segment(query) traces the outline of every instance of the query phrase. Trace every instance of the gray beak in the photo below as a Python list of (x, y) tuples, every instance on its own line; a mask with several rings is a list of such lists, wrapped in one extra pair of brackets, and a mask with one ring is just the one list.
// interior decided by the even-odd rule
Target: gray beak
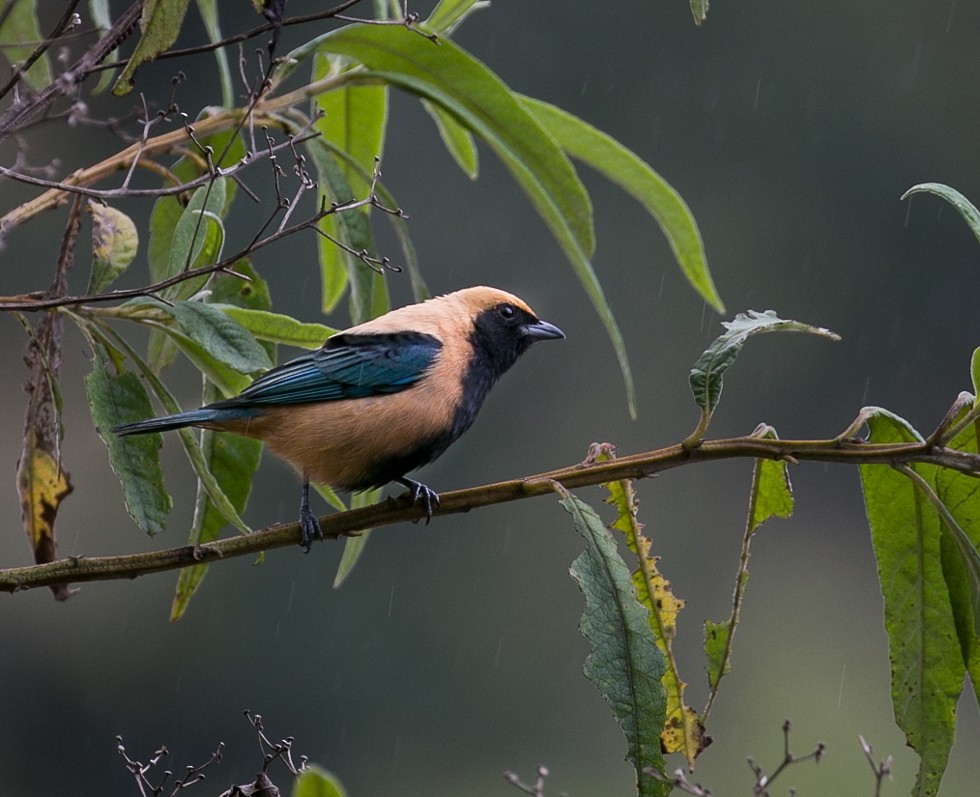
[(546, 321), (539, 320), (524, 327), (524, 333), (533, 340), (562, 339), (566, 337), (564, 333), (556, 326)]

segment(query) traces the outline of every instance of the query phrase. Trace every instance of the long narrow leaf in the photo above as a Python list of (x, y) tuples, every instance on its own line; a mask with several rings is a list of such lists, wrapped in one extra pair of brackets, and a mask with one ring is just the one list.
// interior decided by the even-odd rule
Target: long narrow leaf
[(638, 794), (661, 797), (669, 792), (669, 788), (644, 772), (649, 767), (663, 773), (664, 763), (660, 748), (660, 733), (665, 721), (666, 704), (662, 679), (665, 668), (664, 657), (658, 649), (650, 629), (647, 610), (637, 601), (628, 569), (620, 557), (614, 540), (592, 508), (571, 494), (559, 502), (571, 514), (576, 528), (587, 541), (587, 549), (571, 564), (570, 573), (582, 589), (586, 603), (580, 626), (582, 633), (590, 642), (592, 650), (586, 661), (585, 673), (609, 704), (627, 739), (629, 760), (636, 769)]
[(660, 226), (668, 240), (683, 274), (695, 290), (718, 312), (724, 312), (724, 307), (709, 272), (700, 233), (693, 215), (680, 195), (642, 159), (611, 137), (571, 114), (548, 103), (522, 95), (521, 102), (552, 135), (568, 154), (600, 172), (606, 178), (620, 186), (642, 204)]

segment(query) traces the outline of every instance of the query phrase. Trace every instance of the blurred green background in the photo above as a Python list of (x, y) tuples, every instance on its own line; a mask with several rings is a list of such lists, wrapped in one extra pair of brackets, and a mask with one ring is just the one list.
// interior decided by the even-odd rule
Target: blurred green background
[[(785, 438), (836, 435), (867, 403), (887, 406), (928, 434), (969, 379), (969, 356), (977, 344), (980, 247), (957, 214), (935, 197), (898, 198), (913, 183), (941, 180), (980, 202), (980, 5), (952, 0), (801, 4), (764, 0), (713, 4), (705, 27), (696, 29), (685, 1), (496, 0), (455, 37), (514, 88), (572, 111), (633, 148), (681, 192), (699, 222), (714, 278), (731, 314), (751, 308), (828, 327), (844, 336), (840, 344), (796, 335), (754, 339), (730, 375), (711, 435), (744, 434), (765, 420)], [(557, 501), (544, 498), (377, 532), (351, 579), (339, 592), (330, 588), (342, 546), (272, 552), (260, 568), (243, 559), (214, 567), (181, 623), (167, 623), (174, 574), (86, 586), (64, 605), (42, 590), (0, 599), (2, 709), (0, 791), (5, 796), (137, 793), (114, 748), (120, 733), (131, 756), (145, 760), (164, 743), (170, 770), (201, 762), (223, 740), (226, 761), (191, 793), (211, 794), (251, 779), (261, 763), (242, 709), (262, 713), (271, 736), (295, 736), (295, 750), (336, 773), (352, 795), (517, 795), (500, 775), (509, 768), (530, 780), (537, 765), (550, 767), (547, 795), (629, 795), (633, 780), (620, 730), (581, 670), (588, 646), (576, 631), (582, 599), (566, 570), (583, 545)], [(429, 286), (437, 293), (483, 282), (513, 291), (568, 334), (565, 342), (537, 347), (499, 384), (472, 431), (420, 477), (440, 491), (533, 473), (581, 461), (591, 441), (611, 441), (628, 454), (680, 441), (696, 423), (686, 372), (721, 327), (681, 278), (657, 226), (621, 192), (589, 174), (599, 241), (594, 263), (625, 336), (637, 383), (640, 418), (631, 421), (611, 346), (562, 255), (512, 179), (485, 149), (475, 184), (457, 170), (415, 99), (393, 95), (383, 178), (407, 213)], [(771, 769), (782, 755), (781, 723), (792, 718), (794, 752), (828, 744), (826, 760), (793, 768), (774, 785), (774, 794), (871, 795), (873, 783), (857, 734), (896, 760), (887, 796), (909, 793), (917, 762), (892, 722), (880, 598), (855, 469), (806, 464), (793, 469), (796, 517), (766, 526), (757, 538), (732, 673), (723, 684), (695, 778), (723, 796), (751, 793), (746, 755)], [(748, 461), (680, 469), (638, 484), (642, 518), (677, 594), (687, 600), (674, 644), (695, 708), (705, 700), (700, 623), (727, 616), (751, 473)], [(175, 440), (164, 446), (164, 464), (175, 507), (169, 531), (150, 542), (133, 527), (87, 411), (81, 379), (88, 368), (86, 345), (74, 333), (66, 335), (64, 461), (76, 488), (58, 516), (59, 554), (95, 555), (180, 545), (191, 518), (194, 481)], [(3, 418), (0, 561), (6, 566), (29, 563), (14, 484), (24, 404), (23, 332), (12, 318), (0, 319)], [(320, 321), (313, 238), (296, 237), (255, 257), (282, 311)], [(0, 261), (0, 294), (48, 286), (65, 211), (9, 234)], [(285, 466), (265, 458), (245, 518), (255, 527), (297, 516), (298, 483)], [(70, 138), (50, 127), (29, 142), (32, 164), (59, 157), (64, 171), (95, 161), (114, 147), (106, 132), (81, 127)], [(943, 797), (976, 793), (980, 721), (967, 685)], [(211, 56), (200, 56), (176, 99), (192, 114), (215, 90)], [(142, 68), (136, 84), (152, 101), (166, 100), (173, 63)], [(239, 246), (265, 214), (240, 196)], [(233, 21), (222, 3), (226, 34), (258, 24), (242, 5)], [(123, 115), (137, 99), (96, 101), (92, 113)], [(186, 404), (199, 392), (191, 369), (177, 366)], [(6, 182), (0, 192), (5, 209), (31, 194)], [(407, 279), (391, 277), (394, 304), (410, 301)], [(285, 30), (283, 50), (314, 33)], [(291, 16), (321, 7), (292, 0)], [(145, 225), (149, 204), (128, 207)], [(597, 506), (604, 495), (593, 488), (581, 495)], [(72, 279), (84, 285), (84, 259)]]

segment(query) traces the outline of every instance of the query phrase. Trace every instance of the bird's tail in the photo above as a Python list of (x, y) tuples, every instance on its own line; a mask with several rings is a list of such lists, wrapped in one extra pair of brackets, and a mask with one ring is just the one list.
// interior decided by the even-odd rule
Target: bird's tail
[(236, 415), (241, 414), (241, 409), (237, 412), (227, 409), (211, 407), (205, 407), (119, 426), (111, 430), (119, 436), (160, 432), (191, 426), (209, 426), (233, 419), (230, 414)]

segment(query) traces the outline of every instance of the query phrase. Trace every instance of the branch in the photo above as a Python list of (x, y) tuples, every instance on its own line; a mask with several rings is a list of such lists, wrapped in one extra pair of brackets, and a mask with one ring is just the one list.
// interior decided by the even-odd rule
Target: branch
[[(681, 444), (613, 460), (572, 466), (519, 479), (444, 493), (432, 515), (448, 515), (554, 492), (557, 484), (569, 490), (624, 479), (639, 479), (683, 465), (739, 458), (761, 458), (793, 462), (805, 461), (896, 466), (914, 463), (932, 464), (973, 475), (980, 473), (980, 456), (919, 442), (896, 444), (872, 444), (857, 440), (830, 439), (821, 441), (762, 439), (749, 436), (703, 442), (700, 446), (688, 449)], [(60, 584), (105, 580), (131, 579), (143, 575), (298, 545), (300, 541), (299, 523), (276, 524), (246, 536), (238, 536), (201, 544), (130, 555), (96, 557), (74, 556), (41, 565), (0, 569), (0, 592), (10, 592)], [(406, 496), (319, 518), (324, 537), (331, 540), (359, 534), (361, 530), (421, 519), (425, 511)]]

